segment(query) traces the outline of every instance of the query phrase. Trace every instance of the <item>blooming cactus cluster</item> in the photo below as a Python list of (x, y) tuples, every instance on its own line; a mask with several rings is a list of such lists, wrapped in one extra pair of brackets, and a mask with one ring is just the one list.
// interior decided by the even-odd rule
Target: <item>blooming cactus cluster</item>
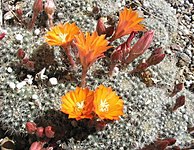
[(99, 117), (100, 119), (117, 120), (119, 119), (119, 116), (123, 115), (123, 100), (118, 96), (116, 94), (110, 87), (105, 87), (104, 85), (100, 85), (95, 91), (92, 91), (87, 88), (82, 88), (78, 87), (73, 91), (71, 91), (67, 93), (63, 96), (62, 97), (61, 102), (62, 100), (61, 111), (69, 115), (69, 118), (74, 118), (78, 120), (86, 118), (91, 119), (95, 117)]
[[(121, 62), (123, 64), (128, 64), (132, 62), (136, 58), (141, 55), (147, 50), (150, 45), (153, 38), (154, 31), (150, 31), (146, 32), (144, 36), (141, 37), (135, 45), (131, 49), (131, 42), (135, 35), (139, 31), (145, 31), (145, 27), (139, 23), (144, 19), (139, 17), (138, 18), (138, 13), (130, 8), (131, 9), (124, 8), (120, 13), (119, 18), (119, 22), (115, 29), (113, 26), (107, 27), (104, 24), (103, 20), (100, 18), (97, 24), (96, 30), (91, 34), (87, 31), (85, 35), (74, 23), (70, 24), (71, 23), (60, 24), (56, 26), (52, 27), (50, 31), (48, 31), (45, 37), (46, 41), (49, 45), (55, 45), (60, 46), (64, 49), (73, 68), (75, 67), (75, 62), (72, 53), (73, 53), (80, 58), (80, 62), (82, 66), (82, 71), (81, 86), (85, 88), (86, 82), (85, 80), (87, 72), (89, 68), (94, 62), (100, 58), (104, 57), (104, 52), (113, 47), (114, 46), (110, 46), (111, 42), (126, 35), (130, 35), (127, 41), (122, 44), (114, 50), (111, 56), (111, 61), (109, 74), (111, 75), (113, 70), (117, 63)], [(72, 51), (70, 50), (76, 47), (77, 50)], [(105, 39), (109, 37), (109, 39)], [(149, 63), (147, 67), (150, 65)], [(76, 54), (77, 51), (79, 52)]]
[[(96, 124), (99, 120), (104, 123), (102, 126), (108, 121), (118, 120), (123, 114), (123, 106), (124, 102), (111, 87), (107, 87), (102, 84), (93, 91), (86, 87), (86, 76), (89, 69), (95, 61), (106, 56), (104, 54), (107, 50), (112, 49), (112, 53), (110, 57), (110, 62), (109, 75), (111, 75), (115, 67), (119, 64), (122, 66), (127, 66), (146, 51), (149, 48), (154, 36), (154, 31), (151, 30), (144, 33), (138, 41), (131, 47), (131, 43), (137, 33), (146, 31), (145, 26), (141, 24), (142, 18), (139, 17), (137, 12), (125, 7), (120, 13), (118, 23), (115, 28), (113, 25), (109, 26), (106, 26), (102, 18), (99, 19), (95, 31), (91, 33), (87, 32), (83, 33), (79, 27), (74, 23), (65, 22), (64, 24), (60, 23), (54, 27), (53, 24), (52, 19), (55, 7), (53, 0), (47, 0), (44, 7), (49, 19), (50, 29), (44, 37), (46, 42), (51, 46), (59, 46), (66, 54), (73, 70), (77, 64), (76, 60), (79, 58), (79, 62), (82, 66), (81, 87), (77, 86), (75, 90), (67, 92), (64, 96), (61, 97), (61, 112), (67, 114), (69, 119), (75, 119), (76, 121), (84, 119), (90, 119), (91, 124)], [(160, 47), (153, 52), (147, 60), (143, 61), (133, 69), (130, 73), (140, 73), (151, 65), (155, 65), (161, 62), (165, 56)], [(50, 125), (44, 128), (42, 127), (36, 127), (36, 124), (28, 122), (26, 127), (29, 134), (35, 134), (40, 139), (44, 138), (49, 141), (53, 139), (55, 135), (54, 127)], [(34, 4), (34, 14), (29, 28), (32, 29), (37, 16), (42, 10), (42, 0), (36, 0)], [(18, 50), (17, 55), (24, 67), (31, 62), (23, 50)], [(125, 42), (115, 48), (110, 44), (114, 41), (124, 36), (129, 36)], [(49, 142), (42, 140), (45, 142), (39, 141), (32, 143), (31, 149), (42, 149), (44, 144)], [(180, 98), (172, 110), (173, 111), (184, 104), (184, 99)]]

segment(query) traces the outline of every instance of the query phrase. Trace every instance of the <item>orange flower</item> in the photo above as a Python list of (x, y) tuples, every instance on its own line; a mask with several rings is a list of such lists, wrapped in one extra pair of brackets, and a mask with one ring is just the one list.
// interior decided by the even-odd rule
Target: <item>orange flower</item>
[(50, 45), (65, 46), (69, 44), (75, 37), (75, 35), (79, 34), (80, 30), (79, 27), (77, 27), (75, 23), (70, 24), (70, 23), (66, 22), (68, 23), (62, 24), (61, 23), (56, 26), (52, 27), (50, 31), (48, 31), (45, 37), (47, 43)]
[(117, 26), (116, 30), (111, 40), (112, 41), (121, 37), (129, 34), (133, 31), (144, 31), (144, 25), (140, 24), (139, 23), (143, 20), (144, 20), (143, 18), (139, 18), (137, 12), (132, 10), (131, 8), (129, 9), (128, 10), (125, 6), (124, 10), (121, 11), (119, 15), (119, 22)]
[(102, 85), (101, 85), (95, 90), (94, 95), (94, 109), (95, 113), (99, 116), (99, 118), (103, 119), (118, 120), (119, 118), (119, 116), (123, 115), (123, 100), (119, 98), (120, 97), (116, 95), (116, 92), (112, 91), (111, 87), (106, 87)]
[(91, 91), (87, 88), (80, 88), (78, 87), (74, 90), (76, 91), (71, 91), (67, 93), (65, 94), (67, 95), (62, 96), (61, 101), (62, 101), (61, 108), (62, 106), (61, 111), (67, 114), (69, 114), (69, 118), (75, 118), (77, 120), (84, 119), (82, 118), (87, 118), (91, 119), (93, 116), (92, 117), (93, 105), (93, 92)]
[(105, 35), (98, 36), (97, 32), (96, 31), (92, 33), (92, 35), (91, 36), (89, 32), (86, 32), (86, 36), (85, 37), (83, 32), (76, 36), (76, 43), (79, 53), (80, 60), (83, 67), (83, 68), (87, 68), (90, 67), (93, 62), (100, 58), (104, 56), (103, 52), (104, 52), (112, 46), (108, 46), (108, 42), (105, 38)]

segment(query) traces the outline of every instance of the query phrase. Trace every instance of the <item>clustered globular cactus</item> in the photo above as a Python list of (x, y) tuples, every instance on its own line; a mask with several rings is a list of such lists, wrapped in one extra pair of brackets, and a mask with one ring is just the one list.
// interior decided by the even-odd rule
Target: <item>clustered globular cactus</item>
[[(125, 8), (120, 14), (120, 19), (118, 25), (115, 29), (111, 26), (110, 28), (105, 26), (101, 20), (99, 20), (95, 31), (91, 35), (88, 31), (85, 35), (74, 23), (71, 23), (60, 24), (51, 28), (47, 33), (45, 37), (47, 43), (52, 46), (56, 45), (62, 47), (66, 54), (73, 69), (76, 67), (76, 58), (80, 58), (80, 63), (82, 67), (81, 88), (77, 87), (76, 91), (71, 91), (62, 97), (62, 102), (61, 111), (69, 115), (71, 129), (78, 128), (82, 125), (76, 125), (81, 122), (87, 124), (87, 129), (93, 130), (89, 126), (95, 127), (95, 131), (104, 127), (106, 123), (112, 120), (118, 120), (122, 114), (123, 107), (122, 103), (115, 102), (113, 98), (116, 94), (110, 90), (112, 88), (103, 88), (103, 86), (91, 92), (91, 99), (87, 101), (87, 96), (86, 78), (87, 72), (93, 63), (100, 58), (105, 57), (104, 52), (113, 47), (111, 45), (113, 41), (126, 35), (130, 36), (124, 43), (120, 45), (112, 52), (110, 66), (110, 74), (116, 65), (120, 64), (124, 66), (129, 65), (134, 60), (145, 52), (149, 47), (153, 38), (153, 31), (147, 31), (131, 48), (131, 41), (139, 31), (146, 31), (143, 25), (139, 24), (142, 20), (142, 18), (134, 17), (138, 20), (129, 20), (126, 25), (125, 22), (127, 18), (133, 16), (134, 10)], [(27, 129), (28, 133), (36, 137), (36, 140), (31, 143), (31, 149), (42, 149), (45, 144), (51, 144), (46, 148), (53, 148), (52, 144), (56, 143), (55, 138), (60, 139), (64, 137), (68, 139), (70, 136), (64, 136), (64, 133), (60, 133), (59, 127), (54, 125), (48, 121), (46, 125), (41, 125), (41, 123), (32, 123), (35, 127)], [(152, 65), (156, 65), (164, 59), (165, 55), (160, 48), (154, 50), (149, 58), (138, 65), (130, 72), (131, 74), (136, 73), (140, 73)], [(18, 57), (24, 65), (30, 61), (24, 51), (20, 50), (18, 52)], [(113, 102), (119, 106), (114, 109), (119, 108), (120, 112), (109, 112), (109, 108), (111, 108)], [(46, 10), (52, 19), (53, 10), (49, 10), (51, 6), (47, 6)], [(173, 109), (174, 111), (181, 106), (185, 104), (181, 102), (181, 105), (175, 104)], [(91, 119), (86, 123), (84, 119)], [(99, 118), (103, 122), (97, 122)], [(81, 90), (83, 95), (79, 96)], [(50, 19), (50, 24), (52, 27), (52, 23)], [(125, 11), (126, 16), (123, 16)], [(42, 141), (38, 139), (45, 139)], [(57, 117), (61, 119), (61, 116)], [(53, 128), (55, 132), (52, 131)]]

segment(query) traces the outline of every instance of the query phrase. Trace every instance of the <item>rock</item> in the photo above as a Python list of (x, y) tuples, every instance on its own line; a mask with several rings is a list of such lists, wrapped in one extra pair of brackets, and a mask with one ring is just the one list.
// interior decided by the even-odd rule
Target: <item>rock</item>
[(10, 67), (8, 67), (7, 70), (8, 73), (10, 73), (14, 70)]
[(53, 77), (49, 79), (49, 84), (53, 86), (53, 85), (57, 85), (58, 83), (57, 79), (54, 77)]
[(39, 98), (37, 94), (33, 94), (32, 97), (33, 100), (37, 100)]
[(9, 82), (8, 84), (11, 89), (14, 90), (16, 86), (14, 82)]
[(18, 42), (22, 42), (23, 40), (23, 36), (20, 34), (16, 34), (16, 36), (15, 37)]
[(40, 30), (39, 29), (35, 29), (34, 32), (35, 35), (39, 35), (40, 34)]
[(63, 19), (64, 18), (64, 14), (60, 12), (57, 14), (57, 15), (59, 19)]
[(25, 81), (21, 81), (23, 82), (19, 82), (16, 86), (18, 90), (19, 89), (23, 88), (26, 84), (26, 82)]

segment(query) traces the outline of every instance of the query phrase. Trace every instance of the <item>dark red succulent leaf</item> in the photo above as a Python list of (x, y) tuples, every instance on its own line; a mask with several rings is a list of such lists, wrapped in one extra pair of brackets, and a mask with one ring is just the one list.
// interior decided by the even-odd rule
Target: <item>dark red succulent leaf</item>
[(183, 96), (178, 97), (176, 100), (176, 102), (172, 110), (173, 111), (177, 110), (177, 109), (185, 104), (185, 96), (181, 95)]

